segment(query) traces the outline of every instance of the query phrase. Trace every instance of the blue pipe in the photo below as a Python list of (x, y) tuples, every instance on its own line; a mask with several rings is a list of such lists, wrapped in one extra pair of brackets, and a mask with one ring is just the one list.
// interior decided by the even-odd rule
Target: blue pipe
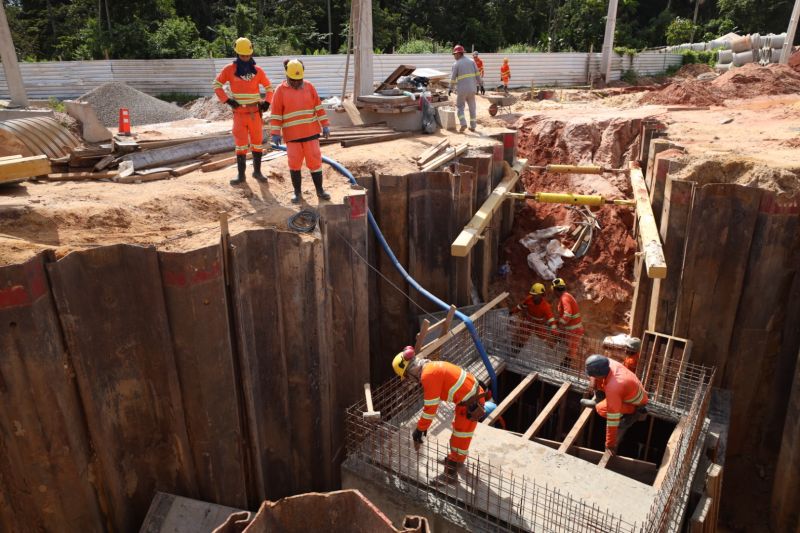
[[(438, 298), (423, 287), (406, 271), (393, 252), (382, 233), (369, 208), (367, 214), (369, 223), (383, 249), (389, 257), (395, 268), (411, 286), (445, 311), (449, 311), (450, 305)], [(486, 351), (479, 337), (473, 321), (465, 314), (457, 310), (455, 314), (465, 325), (471, 336), (487, 370), (491, 381), (491, 386), (494, 402), (499, 400), (497, 389), (497, 377)], [(352, 173), (339, 163), (331, 158), (325, 156), (321, 159), (347, 178), (354, 185), (358, 185)], [(285, 146), (273, 145), (273, 147), (282, 150), (286, 150)]]

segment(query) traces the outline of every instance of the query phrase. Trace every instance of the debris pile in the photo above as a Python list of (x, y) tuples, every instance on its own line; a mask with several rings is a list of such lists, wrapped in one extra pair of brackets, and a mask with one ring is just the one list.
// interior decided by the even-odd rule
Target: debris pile
[(687, 79), (673, 82), (661, 89), (644, 95), (638, 103), (643, 104), (668, 105), (686, 105), (703, 106), (722, 105), (724, 101), (724, 97), (712, 88), (708, 83)]
[(674, 74), (673, 78), (697, 78), (699, 75), (709, 73), (714, 73), (714, 69), (708, 65), (700, 63), (693, 64), (687, 64), (683, 66)]
[(80, 96), (77, 100), (87, 102), (91, 104), (102, 124), (108, 127), (119, 126), (119, 108), (125, 108), (129, 110), (132, 126), (144, 125), (185, 119), (191, 117), (189, 112), (173, 104), (168, 103), (137, 90), (121, 82), (108, 82)]
[(193, 117), (212, 121), (227, 120), (231, 120), (233, 117), (232, 109), (228, 105), (224, 104), (215, 96), (209, 97), (202, 97), (187, 104), (185, 108)]
[(720, 156), (711, 157), (696, 157), (686, 158), (686, 166), (677, 173), (676, 178), (697, 182), (699, 186), (711, 183), (729, 183), (753, 187), (780, 193), (794, 193), (800, 191), (800, 168), (774, 168), (752, 161)]
[(730, 70), (710, 83), (727, 98), (750, 98), (763, 95), (776, 95), (800, 92), (800, 73), (787, 65), (773, 64), (763, 67), (753, 64), (748, 64), (742, 67)]

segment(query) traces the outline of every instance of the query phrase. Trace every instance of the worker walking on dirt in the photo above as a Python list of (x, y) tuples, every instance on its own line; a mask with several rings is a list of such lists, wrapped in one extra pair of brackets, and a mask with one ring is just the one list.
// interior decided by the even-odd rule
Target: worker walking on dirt
[(482, 83), (477, 66), (473, 61), (464, 55), (465, 50), (462, 45), (456, 45), (453, 49), (453, 53), (455, 60), (452, 67), (449, 95), (454, 89), (457, 94), (456, 107), (457, 105), (457, 114), (460, 124), (460, 132), (464, 132), (467, 127), (465, 112), (465, 104), (469, 106), (470, 120), (469, 130), (476, 131), (477, 121), (476, 102), (475, 97), (477, 93), (479, 85)]
[(606, 451), (616, 454), (618, 444), (627, 429), (636, 422), (644, 420), (647, 415), (648, 396), (642, 384), (635, 374), (629, 370), (622, 364), (601, 355), (590, 355), (586, 360), (585, 366), (586, 372), (590, 377), (590, 388), (595, 391), (594, 398), (581, 400), (581, 405), (585, 407), (594, 407), (598, 414), (606, 420), (606, 434), (605, 445)]
[(560, 337), (566, 341), (568, 349), (568, 355), (565, 361), (570, 368), (579, 369), (578, 352), (581, 340), (585, 332), (582, 323), (581, 314), (577, 303), (575, 299), (567, 290), (566, 284), (562, 278), (555, 278), (552, 283), (552, 287), (558, 296), (557, 311), (557, 324)]
[(484, 64), (482, 60), (479, 56), (479, 51), (473, 51), (473, 60), (476, 65), (478, 69), (478, 73), (480, 78), (479, 87), (480, 94), (484, 95), (485, 93), (484, 81), (485, 73)]
[[(235, 41), (234, 49), (238, 57), (233, 62), (222, 69), (214, 81), (213, 88), (220, 101), (230, 106), (233, 110), (233, 133), (238, 174), (236, 178), (230, 181), (231, 185), (237, 185), (245, 182), (246, 160), (248, 149), (253, 152), (253, 176), (256, 180), (265, 182), (266, 178), (261, 172), (261, 163), (263, 151), (263, 128), (262, 113), (268, 110), (273, 99), (273, 90), (270, 81), (263, 70), (254, 63), (253, 56), (253, 46), (249, 39), (241, 37)], [(259, 86), (265, 89), (265, 100), (261, 99)], [(225, 83), (229, 85), (230, 95), (224, 89)]]
[[(556, 320), (549, 302), (544, 298), (545, 290), (545, 286), (541, 283), (534, 283), (531, 287), (529, 293), (524, 301), (511, 310), (511, 316), (524, 311), (524, 322), (520, 325), (518, 333), (515, 337), (515, 342), (520, 342), (522, 347), (528, 339), (531, 329), (539, 338), (554, 339), (557, 334)], [(527, 325), (532, 323), (532, 329)]]
[(508, 88), (510, 81), (511, 77), (511, 73), (508, 56), (503, 59), (503, 63), (500, 69), (500, 75), (504, 93), (508, 94)]
[(277, 88), (272, 102), (271, 121), (272, 142), (278, 146), (281, 142), (281, 135), (286, 142), (289, 168), (294, 194), (291, 201), (296, 204), (302, 200), (301, 184), (302, 180), (301, 169), (304, 161), (310, 172), (318, 198), (329, 200), (331, 195), (323, 189), (322, 157), (319, 139), (321, 135), (327, 139), (330, 134), (328, 118), (315, 88), (309, 81), (304, 80), (304, 65), (299, 59), (283, 61), (287, 79)]
[(433, 361), (415, 356), (413, 347), (409, 346), (395, 356), (392, 365), (395, 372), (402, 380), (409, 376), (421, 384), (424, 392), (424, 406), (422, 414), (412, 435), (415, 449), (418, 451), (436, 415), (439, 405), (443, 401), (455, 404), (456, 406), (450, 441), (450, 452), (444, 460), (445, 470), (440, 481), (451, 485), (457, 482), (459, 468), (465, 463), (475, 428), (485, 414), (484, 406), (486, 393), (475, 376), (458, 366), (447, 361)]

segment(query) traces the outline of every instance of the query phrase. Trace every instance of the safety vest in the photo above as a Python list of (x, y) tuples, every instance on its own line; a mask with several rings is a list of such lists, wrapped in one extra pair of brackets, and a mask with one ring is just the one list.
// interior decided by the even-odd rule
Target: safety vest
[(454, 62), (452, 67), (451, 74), (450, 87), (461, 94), (467, 94), (476, 93), (480, 78), (478, 68), (472, 60), (464, 56)]
[(536, 304), (532, 295), (528, 295), (524, 301), (519, 307), (522, 311), (524, 305), (527, 309), (528, 317), (535, 323), (539, 325), (545, 326), (550, 329), (556, 329), (556, 322), (550, 305), (543, 297), (538, 305)]
[[(619, 362), (609, 359), (610, 369), (609, 373), (605, 378), (595, 379), (595, 388), (605, 392), (605, 399), (607, 412), (606, 431), (606, 447), (613, 447), (616, 443), (617, 432), (623, 415), (623, 404), (628, 404), (632, 406), (640, 406), (648, 404), (648, 396), (637, 376)], [(633, 412), (633, 408), (628, 408), (626, 412)]]
[(500, 69), (501, 76), (501, 80), (504, 82), (508, 82), (510, 79), (510, 66), (507, 64), (503, 64)]
[(479, 58), (474, 58), (474, 61), (478, 69), (479, 73), (479, 75), (483, 78), (485, 74), (484, 73), (484, 62)]
[(420, 379), (424, 392), (424, 406), (422, 415), (418, 422), (417, 427), (421, 432), (428, 429), (434, 419), (441, 401), (457, 404), (469, 400), (479, 392), (478, 380), (470, 373), (456, 365), (445, 361), (428, 362), (423, 368)]
[[(236, 63), (231, 63), (223, 68), (213, 82), (213, 86), (215, 93), (221, 102), (227, 102), (228, 98), (232, 98), (243, 106), (246, 106), (259, 103), (261, 99), (259, 90), (259, 86), (264, 86), (266, 93), (265, 101), (269, 102), (273, 102), (273, 90), (270, 81), (261, 67), (255, 66), (256, 74), (250, 79), (244, 79), (236, 76)], [(226, 83), (230, 86), (230, 95), (225, 92), (224, 87)], [(237, 108), (236, 111), (245, 111), (241, 108)]]
[(573, 296), (567, 292), (563, 292), (560, 296), (558, 303), (558, 311), (559, 317), (558, 321), (559, 329), (572, 333), (583, 333), (583, 329), (580, 311), (577, 303)]
[(321, 133), (321, 127), (328, 126), (328, 119), (317, 92), (312, 84), (306, 80), (297, 90), (291, 87), (285, 80), (279, 86), (275, 92), (270, 110), (271, 112), (270, 122), (272, 135), (282, 134), (285, 141), (290, 141), (312, 137)]

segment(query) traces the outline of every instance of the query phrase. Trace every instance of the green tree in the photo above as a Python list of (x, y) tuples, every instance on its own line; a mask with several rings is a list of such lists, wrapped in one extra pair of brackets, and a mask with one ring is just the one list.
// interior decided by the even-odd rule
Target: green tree
[(691, 20), (679, 17), (676, 17), (669, 25), (666, 29), (666, 43), (669, 45), (674, 45), (691, 42), (692, 35), (696, 33), (697, 27)]

